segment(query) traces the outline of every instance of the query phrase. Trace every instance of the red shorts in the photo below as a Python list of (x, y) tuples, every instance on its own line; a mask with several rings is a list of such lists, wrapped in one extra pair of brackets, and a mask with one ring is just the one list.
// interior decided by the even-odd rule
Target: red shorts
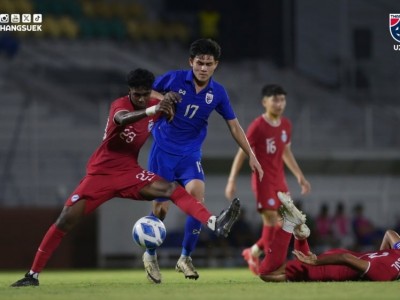
[(286, 184), (282, 184), (281, 186), (273, 186), (270, 184), (263, 181), (261, 182), (259, 181), (257, 176), (252, 176), (252, 189), (256, 199), (257, 211), (266, 210), (278, 210), (282, 203), (280, 201), (277, 196), (278, 191), (282, 192), (287, 193), (288, 189)]
[(108, 175), (88, 174), (84, 177), (65, 203), (65, 206), (71, 206), (78, 201), (82, 199), (87, 200), (85, 210), (85, 215), (93, 211), (99, 206), (105, 202), (115, 197), (124, 198), (128, 198), (136, 200), (145, 200), (140, 193), (141, 189), (155, 181), (162, 180), (162, 178), (151, 172), (143, 169), (138, 165), (128, 172), (122, 172)]

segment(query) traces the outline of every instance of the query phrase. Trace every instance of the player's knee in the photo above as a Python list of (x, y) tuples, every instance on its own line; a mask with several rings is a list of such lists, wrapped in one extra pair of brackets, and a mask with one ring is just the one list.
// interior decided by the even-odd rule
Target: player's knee
[(179, 185), (175, 182), (169, 182), (167, 186), (165, 192), (165, 197), (168, 198), (171, 196), (177, 187)]
[(66, 232), (70, 231), (80, 220), (81, 219), (81, 215), (76, 213), (75, 212), (72, 208), (73, 207), (65, 207), (58, 218), (57, 219), (55, 223), (58, 228), (63, 231)]

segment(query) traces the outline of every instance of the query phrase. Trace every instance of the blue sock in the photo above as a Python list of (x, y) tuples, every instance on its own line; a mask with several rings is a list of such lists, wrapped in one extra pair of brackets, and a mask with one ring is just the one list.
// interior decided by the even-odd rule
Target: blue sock
[(152, 256), (156, 255), (156, 248), (154, 248), (150, 249), (146, 248), (146, 252), (150, 255)]
[[(156, 255), (156, 248), (151, 249), (147, 248), (146, 247), (146, 251), (149, 255), (153, 256)], [(150, 216), (157, 217), (152, 211), (149, 215)]]
[(182, 255), (186, 256), (190, 256), (192, 252), (195, 248), (197, 244), (202, 225), (201, 222), (190, 216), (188, 216), (186, 220), (184, 237), (182, 245)]

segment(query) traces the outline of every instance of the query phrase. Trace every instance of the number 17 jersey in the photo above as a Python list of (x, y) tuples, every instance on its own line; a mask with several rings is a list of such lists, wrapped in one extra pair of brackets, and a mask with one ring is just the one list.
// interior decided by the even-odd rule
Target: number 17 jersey
[(161, 117), (156, 123), (152, 131), (155, 143), (165, 151), (169, 153), (183, 155), (200, 150), (205, 138), (207, 134), (208, 118), (214, 109), (226, 120), (231, 120), (236, 118), (225, 89), (222, 85), (218, 83), (211, 78), (209, 84), (197, 94), (193, 81), (193, 73), (191, 69), (186, 71), (171, 71), (157, 78), (152, 88), (161, 93), (165, 93), (171, 91), (179, 93), (182, 98), (182, 102), (177, 104), (174, 118), (170, 123), (165, 117)]

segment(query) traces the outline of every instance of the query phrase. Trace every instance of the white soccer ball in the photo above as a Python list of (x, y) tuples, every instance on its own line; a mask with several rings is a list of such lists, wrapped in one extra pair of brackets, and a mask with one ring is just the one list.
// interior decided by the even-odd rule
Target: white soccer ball
[(164, 223), (159, 219), (153, 216), (146, 216), (139, 219), (134, 225), (132, 231), (132, 236), (134, 241), (140, 246), (144, 248), (153, 249), (159, 247), (164, 241), (166, 237), (166, 229)]

